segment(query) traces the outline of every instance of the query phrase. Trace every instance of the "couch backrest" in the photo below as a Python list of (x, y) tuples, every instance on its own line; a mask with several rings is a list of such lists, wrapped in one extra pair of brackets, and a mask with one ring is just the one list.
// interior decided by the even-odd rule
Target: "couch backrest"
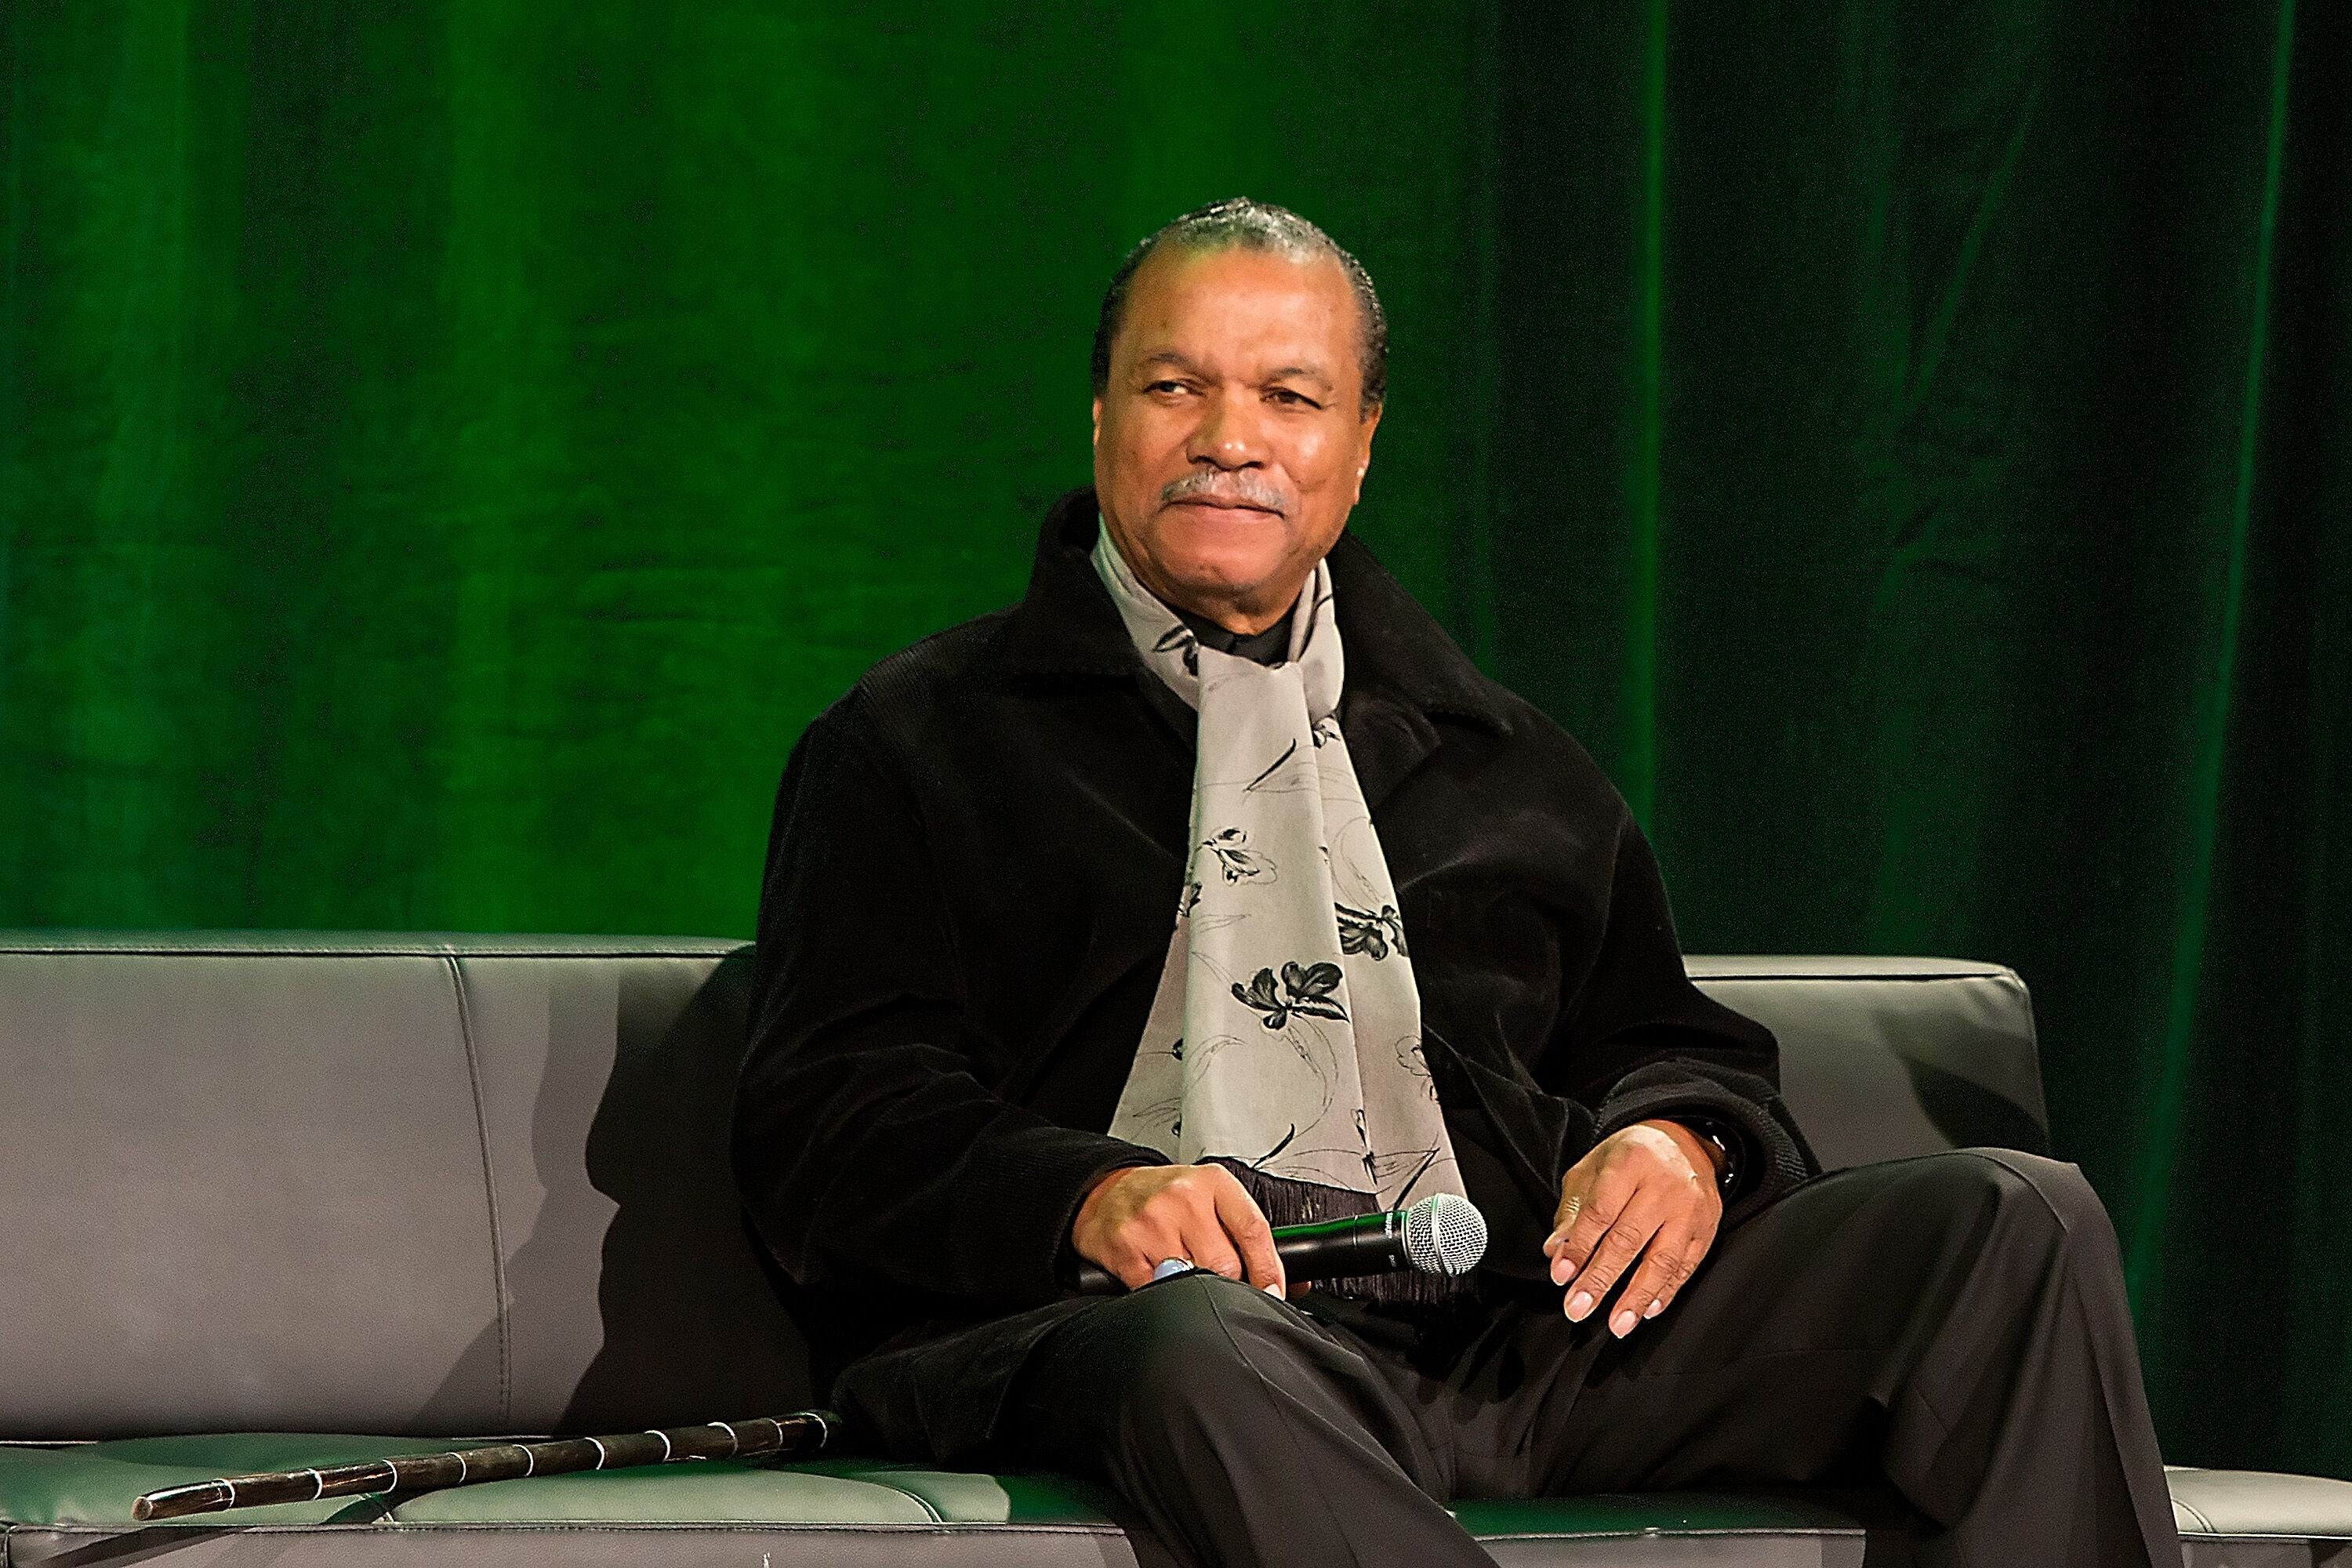
[(1690, 955), (1685, 967), (1701, 987), (1717, 999), (1774, 1029), (1780, 1042), (1783, 1096), (1827, 1170), (1958, 1147), (1986, 1144), (2047, 1153), (2048, 1133), (2031, 996), (2016, 972), (1999, 965), (1938, 959), (1870, 957), (1731, 957)]
[[(808, 1403), (801, 1348), (740, 1224), (727, 1163), (729, 1100), (742, 1036), (748, 948), (725, 941), (241, 934), (16, 933), (0, 943), (0, 1437), (55, 1438), (245, 1429), (445, 1434), (619, 1428), (751, 1415)], [(1691, 960), (1704, 985), (1780, 1031), (1789, 1100), (1827, 1163), (1836, 1165), (1974, 1142), (2041, 1148), (2043, 1137), (2030, 1007), (2015, 975), (1989, 966), (1913, 960)]]

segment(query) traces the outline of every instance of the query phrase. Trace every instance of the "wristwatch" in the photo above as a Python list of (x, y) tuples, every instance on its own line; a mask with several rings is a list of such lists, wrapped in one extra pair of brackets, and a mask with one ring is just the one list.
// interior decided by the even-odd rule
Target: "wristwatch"
[(1729, 1194), (1739, 1175), (1739, 1152), (1741, 1142), (1738, 1134), (1716, 1121), (1705, 1118), (1675, 1118), (1685, 1127), (1717, 1151), (1720, 1156), (1717, 1182), (1719, 1194)]

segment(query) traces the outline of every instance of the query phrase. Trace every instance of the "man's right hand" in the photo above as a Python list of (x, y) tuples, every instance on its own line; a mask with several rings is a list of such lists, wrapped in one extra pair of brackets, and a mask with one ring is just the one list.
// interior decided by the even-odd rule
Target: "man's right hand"
[(1222, 1165), (1129, 1166), (1100, 1177), (1083, 1201), (1072, 1227), (1072, 1245), (1079, 1256), (1107, 1270), (1132, 1290), (1149, 1282), (1158, 1264), (1172, 1258), (1285, 1297), (1287, 1287), (1268, 1222), (1240, 1182)]

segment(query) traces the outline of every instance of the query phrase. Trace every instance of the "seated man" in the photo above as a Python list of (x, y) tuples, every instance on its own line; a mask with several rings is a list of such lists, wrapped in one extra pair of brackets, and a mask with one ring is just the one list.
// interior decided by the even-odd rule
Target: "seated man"
[[(2179, 1563), (2108, 1220), (2075, 1169), (2019, 1153), (1977, 1150), (1821, 1176), (1776, 1093), (1776, 1042), (1687, 981), (1655, 863), (1625, 806), (1583, 751), (1539, 711), (1482, 676), (1343, 527), (1365, 477), (1384, 394), (1385, 322), (1364, 269), (1316, 226), (1280, 208), (1234, 200), (1184, 216), (1142, 242), (1111, 280), (1094, 343), (1094, 479), (1045, 518), (1026, 598), (886, 659), (805, 731), (782, 778), (761, 913), (752, 1027), (736, 1126), (739, 1176), (834, 1398), (869, 1444), (910, 1459), (1058, 1468), (1107, 1479), (1181, 1560), (1202, 1563), (1485, 1563), (1444, 1500), (1755, 1483), (1890, 1482), (1921, 1519), (1926, 1561), (1985, 1565)], [(1490, 1220), (1488, 1259), (1466, 1279), (1394, 1275), (1289, 1291), (1269, 1226), (1396, 1207), (1442, 1191), (1468, 1194)], [(1110, 1271), (1129, 1293), (1086, 1298), (1066, 1289), (1079, 1259)], [(1200, 1270), (1150, 1282), (1170, 1258)]]

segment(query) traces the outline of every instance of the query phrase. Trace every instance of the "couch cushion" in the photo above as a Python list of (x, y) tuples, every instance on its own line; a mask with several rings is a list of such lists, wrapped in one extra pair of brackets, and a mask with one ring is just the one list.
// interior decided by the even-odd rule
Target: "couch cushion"
[(589, 1429), (708, 1420), (711, 1409), (793, 1408), (810, 1404), (800, 1343), (742, 1230), (727, 1163), (726, 1120), (742, 1040), (746, 949), (740, 942), (668, 939), (37, 932), (0, 936), (0, 1148), (8, 1149), (10, 1202), (0, 1205), (0, 1437), (56, 1438), (240, 1428), (387, 1431)]
[[(5, 1560), (12, 1564), (163, 1561), (192, 1564), (248, 1561), (513, 1563), (748, 1562), (756, 1549), (794, 1564), (917, 1562), (1100, 1564), (1137, 1561), (1115, 1501), (1097, 1489), (1053, 1476), (993, 1476), (846, 1460), (768, 1468), (719, 1462), (526, 1479), (419, 1494), (389, 1505), (376, 1497), (283, 1505), (142, 1528), (130, 1525), (130, 1503), (140, 1492), (230, 1473), (346, 1462), (437, 1447), (376, 1437), (251, 1435), (117, 1441), (56, 1449), (0, 1448), (0, 1516), (13, 1521)], [(1456, 1511), (1504, 1563), (1841, 1564), (1862, 1562), (1863, 1525), (1838, 1507), (1796, 1500), (1668, 1494), (1519, 1502), (1465, 1502)]]
[(509, 1384), (508, 1414), (479, 1425), (500, 1430), (595, 1431), (708, 1421), (715, 1410), (782, 1411), (812, 1404), (803, 1350), (741, 1219), (728, 1149), (735, 1074), (743, 1048), (751, 949), (715, 942), (626, 955), (466, 949), (457, 958), (481, 1069), (485, 1146), (497, 1202)]
[(499, 1366), (471, 1353), (498, 1303), (469, 1054), (445, 958), (399, 952), (362, 964), (244, 953), (193, 961), (59, 950), (0, 957), (0, 1146), (6, 1150), (6, 1201), (0, 1204), (0, 1436), (50, 1436), (254, 1424), (383, 1426), (497, 1420)]
[[(1115, 1500), (1097, 1489), (1049, 1475), (992, 1476), (845, 1459), (771, 1468), (720, 1462), (509, 1481), (388, 1500), (363, 1498), (270, 1507), (141, 1529), (130, 1523), (130, 1503), (140, 1492), (232, 1473), (346, 1462), (446, 1446), (366, 1436), (248, 1434), (120, 1441), (61, 1447), (0, 1447), (0, 1519), (10, 1523), (3, 1559), (12, 1564), (131, 1563), (744, 1563), (750, 1550), (788, 1553), (792, 1564), (912, 1562), (1104, 1564), (1136, 1561)], [(1659, 1494), (1458, 1504), (1455, 1512), (1502, 1563), (1860, 1565), (1870, 1524), (1891, 1523), (1887, 1511), (1826, 1496)], [(2292, 1476), (2176, 1468), (2169, 1475), (2189, 1568), (2321, 1568), (2352, 1560), (2352, 1483)]]
[(2352, 1568), (2352, 1482), (2303, 1476), (2174, 1467), (2167, 1471), (2177, 1524), (2183, 1533), (2186, 1568)]
[(2047, 1121), (2041, 1087), (2034, 1023), (2027, 988), (2014, 972), (1999, 965), (1941, 959), (1825, 957), (1693, 957), (1686, 962), (1693, 978), (1711, 997), (1772, 1027), (1780, 1043), (1783, 1097), (1827, 1170), (1960, 1147), (1990, 1145), (2048, 1153)]

